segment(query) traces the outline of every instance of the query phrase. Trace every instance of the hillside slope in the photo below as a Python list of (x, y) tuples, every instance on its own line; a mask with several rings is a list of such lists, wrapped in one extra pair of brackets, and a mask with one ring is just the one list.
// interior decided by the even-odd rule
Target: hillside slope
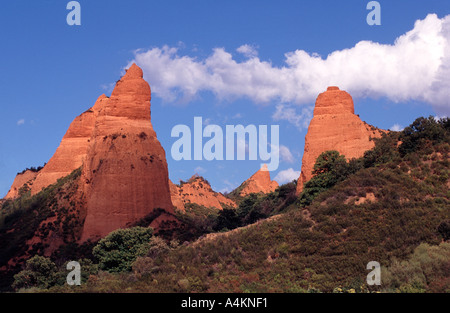
[[(448, 268), (450, 259), (448, 246), (438, 245), (449, 238), (450, 202), (449, 182), (450, 124), (448, 119), (437, 123), (432, 117), (419, 119), (400, 133), (391, 133), (376, 141), (375, 148), (365, 153), (364, 157), (351, 163), (354, 173), (347, 174), (334, 185), (317, 193), (309, 206), (301, 206), (299, 201), (296, 208), (273, 218), (225, 233), (219, 233), (191, 244), (181, 246), (162, 253), (138, 258), (133, 267), (133, 272), (119, 275), (102, 272), (82, 286), (80, 291), (120, 292), (125, 289), (134, 292), (291, 292), (350, 290), (365, 291), (367, 287), (365, 280), (367, 273), (366, 266), (369, 261), (377, 261), (384, 267), (390, 267), (402, 260), (415, 260), (426, 249), (442, 257), (432, 262), (439, 262), (434, 275), (418, 290), (427, 291), (450, 291), (450, 281), (448, 271), (439, 272), (437, 268)], [(404, 290), (416, 290), (413, 282), (406, 279), (402, 282)], [(398, 283), (370, 289), (387, 290), (398, 287)], [(67, 291), (66, 287), (55, 287), (54, 291)]]

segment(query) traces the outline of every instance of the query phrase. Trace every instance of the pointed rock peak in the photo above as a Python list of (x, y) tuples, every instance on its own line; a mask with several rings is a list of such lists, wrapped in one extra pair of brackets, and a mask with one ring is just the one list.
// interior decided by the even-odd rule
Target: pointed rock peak
[(268, 167), (267, 164), (263, 164), (260, 170), (258, 171), (268, 171)]
[(128, 69), (123, 77), (117, 82), (105, 107), (105, 115), (128, 118), (150, 120), (150, 110), (151, 90), (149, 85), (143, 78), (143, 70), (133, 63)]
[(121, 80), (130, 79), (136, 79), (143, 78), (143, 72), (141, 68), (134, 63), (126, 70), (126, 73), (122, 78)]
[(336, 86), (331, 86), (326, 89), (328, 90), (318, 95), (316, 100), (314, 112), (314, 116), (321, 115), (325, 115), (334, 114), (332, 115), (341, 114), (347, 114), (349, 113), (354, 114), (354, 105), (353, 100), (349, 93), (345, 91), (341, 90)]
[(264, 164), (261, 168), (248, 179), (240, 186), (244, 186), (240, 192), (240, 195), (243, 196), (249, 195), (251, 193), (268, 193), (274, 191), (278, 187), (278, 183), (276, 181), (272, 181), (270, 177), (270, 173), (268, 169), (267, 164)]

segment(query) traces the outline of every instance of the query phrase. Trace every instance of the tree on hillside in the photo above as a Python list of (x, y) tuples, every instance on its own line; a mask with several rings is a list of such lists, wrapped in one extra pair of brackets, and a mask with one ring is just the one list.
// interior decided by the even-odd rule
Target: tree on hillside
[(403, 142), (399, 147), (399, 151), (402, 156), (415, 151), (423, 147), (427, 142), (431, 142), (433, 144), (444, 142), (450, 143), (450, 137), (449, 132), (450, 126), (449, 118), (446, 118), (438, 120), (432, 116), (427, 117), (429, 118), (420, 117), (415, 120), (412, 124), (404, 129), (401, 134), (399, 139)]
[(132, 264), (138, 256), (143, 256), (148, 253), (151, 245), (151, 240), (153, 233), (153, 228), (136, 227), (125, 229), (119, 229), (112, 232), (104, 238), (100, 240), (93, 250), (93, 254), (99, 261), (100, 269), (112, 272), (130, 271), (132, 267)]
[(12, 287), (17, 290), (23, 288), (29, 288), (33, 287), (44, 288), (48, 288), (54, 285), (56, 281), (57, 266), (49, 259), (45, 257), (36, 255), (28, 260), (26, 262), (24, 270), (23, 270), (14, 276), (14, 282)]
[(319, 155), (313, 169), (313, 178), (305, 183), (303, 191), (300, 196), (300, 203), (303, 207), (309, 205), (316, 196), (321, 192), (330, 188), (347, 177), (351, 168), (352, 171), (356, 171), (358, 167), (354, 160), (351, 167), (350, 167), (345, 158), (345, 156), (341, 155), (338, 151), (332, 150), (330, 151), (326, 151)]

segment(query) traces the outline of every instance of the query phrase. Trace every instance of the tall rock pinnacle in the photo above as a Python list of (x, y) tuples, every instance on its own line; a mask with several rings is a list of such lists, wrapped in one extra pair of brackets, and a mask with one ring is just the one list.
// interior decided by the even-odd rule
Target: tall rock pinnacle
[(379, 129), (364, 122), (354, 113), (354, 105), (352, 97), (348, 93), (334, 86), (329, 88), (319, 95), (316, 100), (313, 119), (311, 120), (305, 140), (305, 145), (302, 163), (301, 173), (297, 183), (297, 193), (302, 192), (304, 183), (311, 179), (314, 165), (317, 158), (322, 152), (329, 150), (336, 150), (345, 156), (347, 160), (363, 156), (364, 152), (374, 147), (374, 142), (370, 138), (379, 138), (384, 131)]
[(35, 194), (81, 167), (81, 175), (75, 201), (82, 204), (79, 208), (80, 215), (84, 220), (81, 241), (103, 237), (113, 230), (128, 226), (153, 213), (155, 209), (164, 209), (167, 213), (158, 214), (150, 226), (159, 227), (164, 220), (174, 220), (169, 184), (167, 163), (164, 150), (160, 143), (152, 126), (150, 110), (151, 90), (149, 85), (143, 78), (143, 71), (134, 63), (117, 83), (110, 97), (103, 95), (98, 98), (93, 107), (74, 119), (53, 156), (39, 173), (25, 173), (18, 176), (8, 195), (10, 199), (16, 197), (21, 186), (26, 183), (31, 187), (31, 193)]
[(150, 106), (151, 92), (149, 84), (144, 80), (142, 70), (134, 63), (117, 83), (109, 99), (105, 100), (96, 120), (94, 129), (83, 167), (82, 175), (87, 212), (82, 236), (82, 240), (103, 237), (111, 231), (123, 227), (144, 217), (157, 208), (161, 208), (172, 214), (173, 210), (170, 194), (167, 163), (164, 150), (158, 140), (150, 120)]

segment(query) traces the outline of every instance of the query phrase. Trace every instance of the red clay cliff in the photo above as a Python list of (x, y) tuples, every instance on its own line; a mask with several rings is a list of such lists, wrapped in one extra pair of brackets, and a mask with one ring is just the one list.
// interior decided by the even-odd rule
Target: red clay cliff
[[(165, 152), (157, 138), (150, 120), (150, 106), (151, 92), (149, 84), (143, 79), (143, 71), (134, 63), (117, 83), (110, 98), (103, 98), (99, 106), (94, 128), (83, 166), (81, 180), (83, 184), (87, 212), (82, 235), (82, 241), (89, 238), (101, 238), (113, 230), (123, 227), (140, 219), (151, 213), (154, 209), (161, 208), (173, 214), (169, 186), (168, 171)], [(153, 223), (158, 226), (162, 220), (171, 216), (161, 216)]]
[(364, 152), (374, 147), (374, 142), (371, 138), (379, 138), (384, 131), (379, 129), (364, 122), (358, 116), (354, 114), (354, 105), (352, 97), (346, 92), (341, 90), (337, 87), (328, 87), (327, 91), (320, 94), (316, 100), (313, 119), (311, 121), (305, 139), (305, 144), (302, 162), (301, 173), (297, 183), (297, 194), (303, 190), (303, 185), (312, 178), (312, 171), (317, 157), (323, 152), (330, 150), (336, 150), (345, 156), (347, 160), (363, 156)]
[(206, 180), (200, 176), (194, 175), (187, 182), (183, 182), (178, 185), (176, 185), (169, 181), (170, 185), (172, 203), (178, 210), (185, 211), (185, 204), (191, 203), (203, 206), (207, 208), (212, 208), (221, 210), (225, 207), (236, 207), (237, 205), (235, 202), (227, 198), (222, 194), (214, 191)]
[(167, 163), (164, 150), (157, 138), (151, 123), (150, 105), (151, 95), (150, 85), (143, 79), (143, 71), (134, 63), (117, 83), (110, 97), (103, 95), (98, 98), (94, 106), (76, 118), (71, 124), (55, 153), (43, 169), (36, 173), (27, 172), (17, 176), (7, 196), (10, 199), (17, 197), (20, 188), (27, 182), (33, 195), (75, 170), (81, 167), (81, 176), (75, 201), (80, 204), (79, 210), (85, 218), (80, 241), (102, 238), (113, 230), (131, 225), (150, 214), (156, 209), (163, 209), (167, 212), (159, 215), (150, 226), (159, 227), (164, 220), (175, 220), (170, 194)]

